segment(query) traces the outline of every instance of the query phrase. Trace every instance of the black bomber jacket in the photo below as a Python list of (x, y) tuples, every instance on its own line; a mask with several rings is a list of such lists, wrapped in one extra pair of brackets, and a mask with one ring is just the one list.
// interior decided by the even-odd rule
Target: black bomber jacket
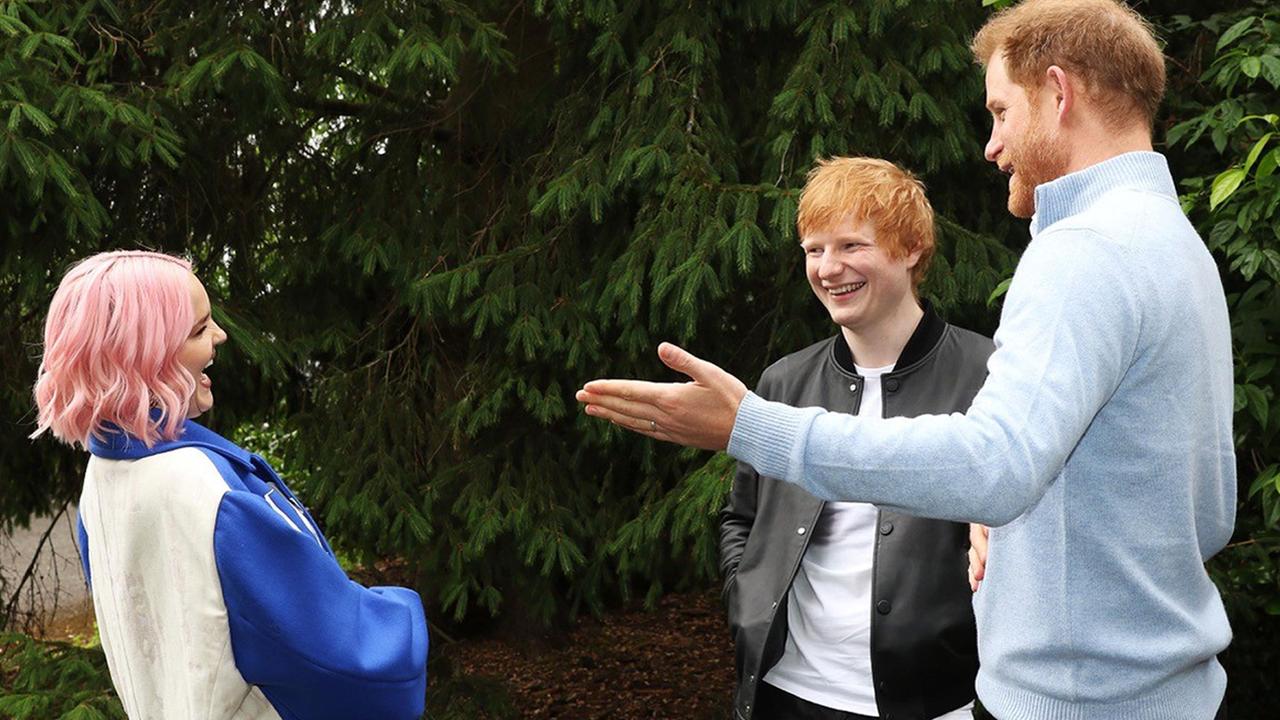
[[(966, 524), (915, 517), (881, 509), (873, 564), (871, 658), (877, 704), (883, 720), (929, 720), (972, 701), (977, 664), (976, 635), (967, 576), (968, 533)], [(727, 505), (720, 514), (720, 559), (730, 628), (735, 642), (738, 681), (734, 701), (735, 718), (752, 720), (758, 682), (782, 655), (787, 635), (788, 593), (824, 503), (796, 485), (758, 475), (751, 466), (740, 462)], [(880, 378), (885, 417), (965, 412), (986, 378), (986, 360), (994, 349), (991, 339), (947, 324), (926, 303), (924, 316), (891, 371)], [(857, 414), (865, 381), (856, 372), (849, 347), (840, 334), (783, 358), (765, 370), (756, 391), (763, 399)]]

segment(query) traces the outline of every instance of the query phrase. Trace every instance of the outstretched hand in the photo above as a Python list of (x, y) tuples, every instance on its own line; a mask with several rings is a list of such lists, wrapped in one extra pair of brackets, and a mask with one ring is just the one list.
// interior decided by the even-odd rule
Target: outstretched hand
[(718, 451), (727, 447), (739, 406), (747, 392), (746, 386), (734, 376), (670, 343), (662, 343), (658, 349), (658, 356), (668, 367), (691, 378), (689, 383), (660, 383), (632, 380), (592, 380), (576, 393), (577, 401), (584, 404), (586, 413), (652, 438), (687, 446)]

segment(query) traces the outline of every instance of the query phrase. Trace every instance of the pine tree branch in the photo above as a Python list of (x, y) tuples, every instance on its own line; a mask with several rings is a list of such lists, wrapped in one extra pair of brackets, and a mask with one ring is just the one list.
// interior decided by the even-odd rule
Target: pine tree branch
[(298, 93), (294, 93), (291, 98), (294, 105), (299, 108), (311, 111), (325, 117), (359, 117), (370, 111), (370, 104), (345, 100), (318, 98), (314, 98)]
[[(320, 118), (349, 117), (362, 117), (374, 109), (371, 104), (345, 100), (312, 98), (299, 94), (294, 94), (291, 99), (295, 107), (313, 112)], [(368, 139), (371, 141), (399, 133), (429, 130), (431, 139), (436, 143), (445, 144), (453, 142), (456, 136), (454, 131), (441, 126), (443, 119), (433, 119), (425, 122), (421, 121), (392, 130), (382, 132)], [(312, 120), (307, 124), (315, 124)]]
[(357, 87), (369, 95), (382, 99), (388, 99), (399, 104), (416, 104), (413, 100), (404, 96), (377, 82), (349, 68), (342, 66), (337, 66), (332, 69), (333, 73), (344, 81)]

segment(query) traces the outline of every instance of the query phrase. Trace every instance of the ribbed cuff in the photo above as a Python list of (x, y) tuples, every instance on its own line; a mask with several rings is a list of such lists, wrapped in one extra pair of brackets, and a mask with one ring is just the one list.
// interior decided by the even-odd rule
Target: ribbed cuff
[(729, 455), (752, 466), (762, 475), (798, 483), (798, 478), (790, 476), (792, 467), (798, 466), (803, 449), (803, 431), (812, 412), (765, 400), (749, 391), (740, 405), (727, 450)]

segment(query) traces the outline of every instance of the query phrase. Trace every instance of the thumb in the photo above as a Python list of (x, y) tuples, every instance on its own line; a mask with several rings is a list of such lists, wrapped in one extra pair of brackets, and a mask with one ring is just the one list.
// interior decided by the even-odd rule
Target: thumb
[(684, 374), (698, 382), (702, 382), (709, 379), (709, 370), (714, 367), (685, 350), (671, 343), (664, 342), (659, 345), (658, 354), (663, 363), (673, 370)]

